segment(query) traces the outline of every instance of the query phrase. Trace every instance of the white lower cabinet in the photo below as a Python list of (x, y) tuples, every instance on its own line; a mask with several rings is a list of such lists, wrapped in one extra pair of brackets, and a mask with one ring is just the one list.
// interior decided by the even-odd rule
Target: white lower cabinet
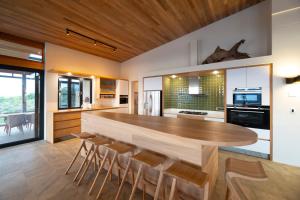
[(242, 146), (236, 147), (241, 149), (253, 151), (266, 154), (270, 154), (270, 130), (258, 129), (252, 128), (248, 128), (251, 130), (252, 130), (257, 133), (258, 137), (258, 141), (252, 145)]
[(165, 117), (177, 118), (177, 114), (173, 114), (165, 113), (162, 115)]
[(236, 147), (241, 149), (253, 151), (266, 154), (270, 154), (270, 141), (262, 140), (258, 140), (255, 144), (244, 146), (242, 146)]
[(220, 122), (224, 122), (224, 119), (220, 118), (219, 118), (205, 117), (205, 120), (210, 121)]
[(258, 135), (258, 139), (270, 140), (270, 130), (260, 129), (252, 128), (248, 128), (253, 131)]

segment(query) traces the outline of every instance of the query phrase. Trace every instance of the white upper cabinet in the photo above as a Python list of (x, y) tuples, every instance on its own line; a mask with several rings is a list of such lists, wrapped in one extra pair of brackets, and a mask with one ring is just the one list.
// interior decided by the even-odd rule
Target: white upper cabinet
[(249, 67), (233, 69), (228, 69), (226, 72), (227, 77), (226, 78), (226, 103), (229, 104), (233, 104), (233, 90), (236, 88), (256, 88), (261, 87), (262, 89), (262, 104), (265, 105), (270, 105), (270, 68), (267, 64), (267, 66)]
[(262, 89), (262, 105), (270, 105), (270, 75), (269, 77), (270, 71), (270, 67), (268, 66), (260, 66), (258, 67), (248, 67), (247, 70), (247, 86), (248, 88), (252, 88), (261, 87)]
[(118, 80), (117, 83), (117, 88), (119, 88), (119, 94), (122, 95), (128, 95), (129, 91), (128, 93), (129, 84), (128, 86), (128, 81), (126, 80)]
[(236, 88), (246, 88), (246, 68), (239, 68), (237, 69), (230, 69), (226, 71), (226, 104), (233, 104), (233, 90)]
[(162, 76), (157, 76), (159, 77), (152, 77), (144, 78), (144, 91), (149, 91), (162, 90)]

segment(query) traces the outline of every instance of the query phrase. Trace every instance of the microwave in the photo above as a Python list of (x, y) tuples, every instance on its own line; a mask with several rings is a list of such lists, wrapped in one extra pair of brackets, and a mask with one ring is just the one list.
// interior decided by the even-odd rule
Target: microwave
[(233, 93), (233, 102), (234, 106), (256, 106), (258, 107), (262, 105), (262, 95), (261, 88), (246, 88), (240, 89), (236, 88)]

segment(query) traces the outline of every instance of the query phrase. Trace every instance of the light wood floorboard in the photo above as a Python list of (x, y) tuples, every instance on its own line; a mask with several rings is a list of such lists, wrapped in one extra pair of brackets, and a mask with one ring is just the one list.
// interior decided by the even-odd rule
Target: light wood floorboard
[[(95, 199), (95, 195), (88, 196), (88, 191), (91, 181), (87, 181), (89, 176), (93, 175), (91, 171), (81, 186), (78, 187), (72, 182), (75, 172), (73, 169), (69, 175), (64, 175), (65, 170), (80, 144), (78, 139), (73, 139), (52, 145), (42, 141), (31, 143), (3, 149), (0, 149), (0, 200), (43, 200), (50, 199), (65, 200), (69, 199), (76, 200)], [(300, 168), (293, 167), (264, 160), (262, 160), (264, 167), (269, 178), (268, 182), (261, 182), (251, 183), (237, 179), (238, 184), (242, 184), (250, 199), (283, 200), (283, 199), (294, 200), (300, 200)], [(227, 157), (234, 157), (247, 160), (258, 160), (255, 158), (230, 152), (220, 151), (219, 158), (219, 174), (212, 200), (223, 200), (225, 192), (224, 173), (224, 162)], [(116, 193), (117, 180), (115, 176), (113, 181), (108, 183), (102, 199), (108, 200), (112, 199)], [(128, 199), (131, 186), (126, 183), (124, 189), (121, 199)], [(141, 199), (141, 191), (138, 191), (135, 199)], [(104, 174), (99, 180), (103, 180)], [(151, 199), (148, 195), (147, 199)]]

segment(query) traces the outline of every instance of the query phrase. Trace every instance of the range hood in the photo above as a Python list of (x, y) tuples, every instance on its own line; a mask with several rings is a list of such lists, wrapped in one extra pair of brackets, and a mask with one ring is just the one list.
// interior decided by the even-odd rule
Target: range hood
[(203, 93), (203, 89), (201, 85), (200, 86), (200, 81), (201, 77), (189, 77), (189, 94), (192, 95), (206, 95)]

